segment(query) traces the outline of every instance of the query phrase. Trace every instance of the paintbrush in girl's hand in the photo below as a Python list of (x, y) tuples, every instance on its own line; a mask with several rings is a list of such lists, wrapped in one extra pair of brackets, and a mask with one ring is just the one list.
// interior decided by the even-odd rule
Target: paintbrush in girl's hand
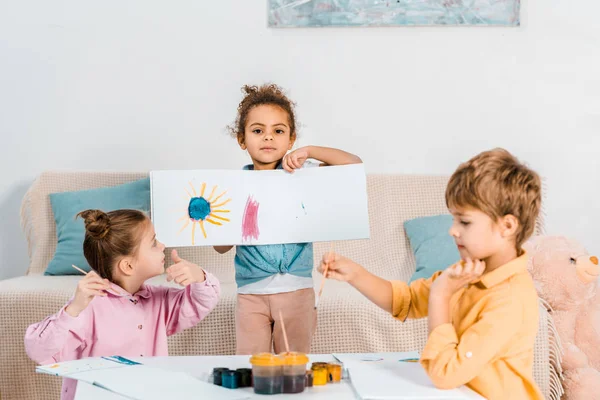
[[(82, 269), (74, 265), (72, 265), (73, 268), (78, 271), (84, 275), (87, 275), (88, 273)], [(116, 293), (116, 294), (130, 296), (130, 294), (123, 289), (120, 288), (120, 293)], [(111, 290), (115, 291), (114, 288), (111, 287), (110, 291)]]
[[(323, 277), (318, 295), (315, 303), (315, 307), (313, 308), (317, 309), (318, 304), (320, 300), (323, 290), (325, 282), (327, 278), (328, 269), (329, 267), (329, 263), (327, 263), (323, 272)], [(332, 241), (330, 251), (330, 255), (332, 255), (334, 250), (334, 245)]]

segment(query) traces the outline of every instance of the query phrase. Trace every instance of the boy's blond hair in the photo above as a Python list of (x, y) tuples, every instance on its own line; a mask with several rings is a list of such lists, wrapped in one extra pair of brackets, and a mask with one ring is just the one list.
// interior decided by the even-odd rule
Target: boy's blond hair
[(533, 234), (536, 222), (541, 206), (541, 181), (538, 174), (523, 164), (509, 152), (503, 149), (498, 148), (488, 151), (482, 152), (468, 161), (460, 165), (451, 177), (447, 186), (445, 195), (447, 207), (471, 207), (481, 211), (490, 217), (494, 222), (505, 215), (512, 215), (520, 222), (516, 235), (516, 248), (521, 249), (522, 244)]

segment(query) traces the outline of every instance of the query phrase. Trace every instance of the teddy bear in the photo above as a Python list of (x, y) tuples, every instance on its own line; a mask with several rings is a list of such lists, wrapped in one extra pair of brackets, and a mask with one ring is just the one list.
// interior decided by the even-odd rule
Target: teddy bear
[(538, 236), (531, 239), (523, 246), (528, 253), (528, 268), (533, 278), (538, 294), (551, 308), (550, 312), (563, 348), (562, 362), (564, 394), (563, 398), (571, 400), (584, 400), (600, 399), (600, 295), (599, 284), (600, 268), (597, 258), (589, 255), (585, 248), (577, 241), (558, 236)]

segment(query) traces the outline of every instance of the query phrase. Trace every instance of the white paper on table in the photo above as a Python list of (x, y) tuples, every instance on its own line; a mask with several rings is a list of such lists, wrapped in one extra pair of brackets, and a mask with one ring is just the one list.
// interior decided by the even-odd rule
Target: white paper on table
[[(36, 372), (64, 377), (71, 377), (77, 374), (86, 372), (110, 369), (119, 369), (126, 368), (136, 363), (123, 358), (121, 362), (119, 361), (120, 357), (116, 356), (114, 357), (92, 357), (46, 365), (36, 367)], [(93, 381), (88, 381), (89, 383), (93, 383)]]
[(256, 171), (240, 170), (202, 170), (154, 171), (150, 172), (151, 188), (151, 214), (158, 239), (169, 247), (228, 245), (253, 245), (312, 242), (369, 238), (368, 206), (365, 169), (362, 164), (300, 169), (291, 174), (281, 170)]
[(479, 395), (467, 388), (460, 388), (449, 390), (442, 390), (435, 387), (420, 364), (408, 362), (389, 362), (381, 363), (373, 362), (369, 363), (358, 361), (350, 360), (343, 363), (348, 371), (353, 387), (361, 399), (368, 400), (425, 399), (458, 399), (462, 400), (473, 399), (482, 399)]
[(201, 381), (183, 372), (177, 372), (141, 365), (137, 365), (119, 369), (107, 369), (90, 371), (74, 374), (72, 378), (91, 382), (96, 386), (135, 400), (156, 400), (175, 399), (188, 400), (207, 399), (240, 400), (249, 398), (247, 393), (228, 389)]
[(419, 359), (419, 353), (416, 351), (412, 351), (408, 352), (382, 353), (335, 353), (331, 355), (340, 362), (346, 364), (344, 363), (355, 361), (366, 363), (379, 362), (385, 361), (386, 362), (394, 362), (402, 360), (415, 359)]

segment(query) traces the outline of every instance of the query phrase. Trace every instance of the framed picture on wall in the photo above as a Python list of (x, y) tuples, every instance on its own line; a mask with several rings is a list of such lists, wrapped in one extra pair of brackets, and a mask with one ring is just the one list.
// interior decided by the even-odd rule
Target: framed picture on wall
[(268, 0), (268, 23), (270, 27), (312, 27), (379, 26), (520, 26), (520, 0)]

